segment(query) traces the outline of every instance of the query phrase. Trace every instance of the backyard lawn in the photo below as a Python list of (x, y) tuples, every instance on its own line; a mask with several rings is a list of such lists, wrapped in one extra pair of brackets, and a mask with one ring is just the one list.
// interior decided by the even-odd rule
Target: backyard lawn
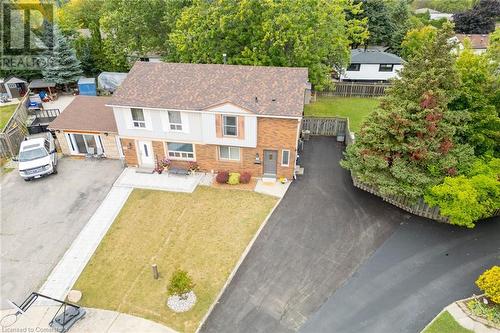
[[(85, 306), (120, 311), (162, 323), (176, 330), (184, 332), (194, 332), (210, 306), (214, 301), (244, 250), (276, 202), (276, 198), (249, 191), (226, 190), (200, 186), (192, 194), (145, 190), (134, 190), (73, 288), (83, 292), (81, 303)], [(195, 284), (194, 291), (198, 299), (196, 305), (188, 312), (177, 314), (173, 312), (166, 306), (168, 282), (174, 269), (186, 270), (191, 276)], [(156, 263), (161, 277), (157, 280), (153, 279), (151, 265)]]
[(448, 311), (444, 311), (423, 333), (472, 333), (473, 331), (467, 329), (458, 324)]
[(350, 121), (350, 130), (356, 132), (359, 130), (363, 118), (376, 108), (378, 107), (380, 100), (376, 98), (346, 97), (318, 97), (317, 101), (305, 106), (305, 116), (326, 117), (333, 117), (335, 116), (348, 117)]
[(0, 132), (4, 128), (11, 116), (14, 112), (17, 107), (18, 104), (10, 104), (12, 105), (8, 105), (0, 106)]

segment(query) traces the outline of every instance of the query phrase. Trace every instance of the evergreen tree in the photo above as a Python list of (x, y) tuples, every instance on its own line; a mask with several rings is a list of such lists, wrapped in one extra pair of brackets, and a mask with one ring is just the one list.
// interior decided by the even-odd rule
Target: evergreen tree
[(348, 147), (342, 165), (350, 170), (361, 182), (375, 187), (384, 195), (403, 195), (415, 200), (423, 195), (428, 188), (442, 182), (445, 176), (452, 176), (466, 172), (473, 158), (473, 149), (467, 145), (457, 142), (456, 133), (461, 130), (460, 125), (463, 121), (463, 113), (449, 110), (447, 106), (451, 97), (455, 95), (459, 81), (454, 65), (454, 55), (450, 51), (454, 46), (447, 41), (452, 35), (452, 25), (446, 24), (433, 41), (425, 45), (423, 50), (409, 60), (402, 71), (400, 79), (395, 81), (387, 96), (383, 99), (380, 108), (370, 115), (363, 124), (355, 143)]
[(45, 80), (59, 84), (64, 85), (67, 91), (68, 83), (75, 82), (81, 76), (82, 72), (80, 63), (76, 57), (75, 51), (70, 45), (65, 36), (62, 34), (57, 25), (54, 25), (53, 30), (53, 43), (54, 43), (52, 51), (48, 51), (47, 55), (49, 59), (47, 66), (42, 69), (42, 74)]

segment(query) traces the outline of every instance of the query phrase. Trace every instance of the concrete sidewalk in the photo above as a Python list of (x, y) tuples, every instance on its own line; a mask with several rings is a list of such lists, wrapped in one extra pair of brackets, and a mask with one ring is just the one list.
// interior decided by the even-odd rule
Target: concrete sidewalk
[[(176, 331), (157, 323), (141, 318), (117, 312), (106, 310), (90, 308), (85, 308), (86, 314), (83, 318), (76, 322), (74, 326), (69, 330), (73, 333), (119, 333), (175, 333)], [(2, 327), (2, 332), (57, 332), (48, 325), (60, 306), (50, 306), (33, 306), (24, 314), (19, 316), (17, 321), (13, 325), (6, 327)], [(0, 319), (14, 312), (14, 310), (4, 310), (0, 312)]]
[(133, 188), (114, 186), (109, 192), (99, 207), (59, 262), (53, 270), (47, 280), (41, 288), (39, 293), (58, 299), (64, 299), (88, 262), (124, 204)]
[(136, 168), (129, 167), (125, 169), (115, 183), (116, 186), (157, 190), (192, 193), (200, 182), (204, 175), (197, 173), (198, 174), (184, 176), (180, 175), (172, 175), (167, 172), (162, 174), (152, 173), (142, 173)]

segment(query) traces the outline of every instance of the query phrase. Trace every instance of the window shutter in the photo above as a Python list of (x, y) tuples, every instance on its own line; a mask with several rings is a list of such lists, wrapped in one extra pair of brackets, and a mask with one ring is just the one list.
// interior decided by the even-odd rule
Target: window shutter
[(237, 119), (237, 123), (238, 127), (237, 132), (238, 130), (238, 139), (244, 139), (245, 137), (244, 129), (245, 121), (245, 117), (241, 116), (238, 116)]
[(189, 117), (187, 113), (185, 112), (181, 112), (180, 115), (181, 113), (182, 131), (185, 133), (189, 133)]
[(124, 116), (127, 129), (134, 129), (133, 122), (132, 113), (131, 109), (127, 109), (124, 113)]
[(217, 138), (221, 138), (223, 137), (222, 132), (223, 134), (222, 127), (222, 115), (220, 114), (215, 114), (215, 120), (216, 132), (216, 136)]
[(151, 115), (149, 110), (145, 110), (143, 109), (144, 116), (146, 129), (148, 130), (152, 130), (152, 126)]

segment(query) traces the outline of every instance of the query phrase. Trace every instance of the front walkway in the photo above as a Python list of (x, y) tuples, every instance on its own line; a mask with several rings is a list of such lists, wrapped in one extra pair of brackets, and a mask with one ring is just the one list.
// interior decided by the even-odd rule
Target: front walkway
[(83, 229), (51, 273), (47, 280), (41, 288), (39, 292), (57, 299), (64, 299), (92, 256), (99, 244), (123, 206), (132, 190), (132, 188), (114, 186), (109, 192), (99, 207), (92, 216)]
[[(141, 318), (117, 312), (106, 310), (90, 308), (85, 308), (86, 314), (83, 318), (76, 322), (74, 326), (69, 331), (73, 333), (86, 333), (90, 332), (95, 333), (135, 333), (139, 332), (144, 333), (175, 333), (176, 331), (157, 323)], [(56, 332), (48, 324), (57, 311), (58, 306), (32, 306), (26, 313), (18, 317), (18, 320), (12, 326), (2, 327), (2, 332)], [(0, 319), (9, 314), (13, 313), (15, 310), (4, 310), (0, 312)]]
[(142, 173), (139, 169), (130, 167), (124, 170), (116, 182), (115, 186), (134, 188), (140, 188), (156, 190), (161, 190), (177, 192), (183, 192), (192, 193), (202, 178), (202, 174), (198, 174), (185, 176), (179, 175), (171, 175), (166, 172), (162, 174), (150, 173)]

